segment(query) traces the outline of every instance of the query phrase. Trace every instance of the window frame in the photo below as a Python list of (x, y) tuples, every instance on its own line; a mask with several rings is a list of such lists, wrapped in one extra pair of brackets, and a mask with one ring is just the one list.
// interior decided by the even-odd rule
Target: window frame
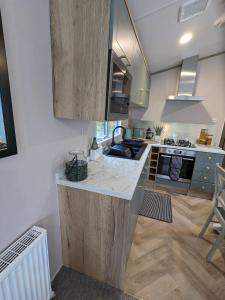
[[(119, 121), (106, 121), (102, 122), (104, 123), (104, 136), (101, 137), (97, 137), (97, 121), (96, 124), (96, 134), (97, 140), (98, 142), (102, 142), (112, 139), (112, 137), (109, 133), (110, 129), (110, 122), (116, 122), (115, 127), (117, 126), (121, 126), (121, 120), (117, 120)], [(120, 129), (117, 134), (114, 136), (119, 136), (120, 134)]]

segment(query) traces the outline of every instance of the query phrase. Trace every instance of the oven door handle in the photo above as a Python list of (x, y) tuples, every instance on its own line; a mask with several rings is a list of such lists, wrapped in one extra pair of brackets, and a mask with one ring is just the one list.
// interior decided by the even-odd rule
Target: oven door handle
[(190, 161), (194, 161), (194, 159), (188, 158), (182, 158), (183, 160)]
[(161, 157), (167, 158), (171, 158), (172, 156), (165, 155), (161, 154)]

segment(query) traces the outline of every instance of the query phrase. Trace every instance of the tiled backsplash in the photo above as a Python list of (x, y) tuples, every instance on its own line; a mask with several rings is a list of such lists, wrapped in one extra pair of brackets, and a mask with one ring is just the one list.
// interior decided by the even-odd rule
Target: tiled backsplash
[(146, 129), (150, 127), (154, 132), (153, 126), (154, 128), (154, 125), (161, 125), (163, 124), (165, 127), (163, 132), (161, 136), (162, 139), (167, 138), (187, 139), (191, 141), (193, 143), (195, 143), (198, 138), (199, 138), (200, 132), (202, 128), (208, 129), (209, 134), (213, 134), (213, 138), (212, 145), (214, 145), (214, 137), (216, 133), (217, 126), (215, 125), (195, 124), (181, 123), (156, 123), (151, 121), (129, 120), (129, 127), (134, 128), (144, 128)]

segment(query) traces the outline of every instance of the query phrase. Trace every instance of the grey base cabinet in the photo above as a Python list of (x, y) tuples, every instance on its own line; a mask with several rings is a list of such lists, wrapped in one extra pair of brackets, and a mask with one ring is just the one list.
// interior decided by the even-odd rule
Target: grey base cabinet
[[(145, 164), (143, 168), (133, 196), (131, 202), (131, 211), (132, 213), (130, 229), (132, 233), (135, 228), (138, 215), (138, 213), (143, 203), (144, 199), (144, 187), (148, 180), (149, 168), (149, 155), (145, 162)], [(132, 234), (130, 235), (133, 236)]]
[(191, 183), (190, 190), (195, 191), (201, 192), (214, 193), (215, 185), (214, 186), (215, 179), (215, 175), (216, 165), (218, 162), (221, 166), (224, 158), (224, 154), (218, 154), (202, 152), (198, 152), (196, 158), (195, 165), (192, 177), (192, 181)]

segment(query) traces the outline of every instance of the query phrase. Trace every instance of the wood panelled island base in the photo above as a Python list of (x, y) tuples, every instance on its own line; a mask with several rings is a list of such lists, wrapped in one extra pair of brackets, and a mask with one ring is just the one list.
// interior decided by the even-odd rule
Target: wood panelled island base
[(130, 201), (118, 198), (78, 189), (58, 185), (61, 229), (63, 256), (63, 264), (68, 267), (118, 288), (123, 289), (123, 281), (130, 248), (137, 219), (137, 215), (135, 211), (139, 205), (137, 205), (137, 201), (141, 202), (140, 194), (137, 187), (133, 197)]

